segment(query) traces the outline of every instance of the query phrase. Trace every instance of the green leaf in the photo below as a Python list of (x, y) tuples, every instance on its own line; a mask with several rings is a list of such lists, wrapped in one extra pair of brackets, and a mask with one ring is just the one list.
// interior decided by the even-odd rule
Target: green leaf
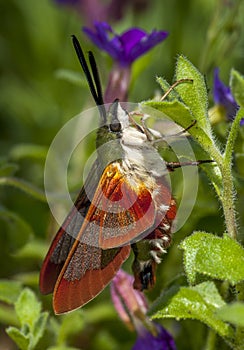
[[(195, 118), (191, 112), (190, 108), (183, 104), (182, 102), (176, 100), (171, 102), (157, 101), (149, 101), (143, 102), (142, 108), (146, 113), (150, 114), (155, 115), (154, 109), (159, 111), (163, 113), (163, 115), (157, 114), (156, 116), (160, 118), (165, 117), (165, 116), (171, 119), (178, 124), (185, 128), (189, 127), (193, 122)], [(201, 144), (204, 149), (208, 151), (209, 148), (212, 147), (212, 141), (208, 134), (202, 129), (198, 123), (189, 129), (189, 133)], [(149, 106), (153, 108), (153, 109), (144, 109), (143, 106)]]
[(207, 91), (205, 82), (204, 78), (192, 63), (182, 56), (179, 56), (176, 67), (176, 80), (187, 79), (193, 79), (193, 84), (184, 83), (180, 84), (176, 87), (176, 90), (180, 95), (183, 101), (190, 109), (194, 117), (197, 121), (199, 127), (203, 129), (206, 134), (211, 138), (211, 127), (208, 116), (208, 104)]
[(228, 322), (234, 325), (244, 327), (244, 303), (238, 302), (234, 302), (234, 303), (227, 305), (224, 306), (217, 311), (217, 316), (221, 319), (226, 322)]
[(233, 330), (229, 325), (225, 323), (216, 316), (216, 310), (221, 306), (225, 305), (225, 304), (218, 292), (218, 291), (213, 282), (205, 282), (193, 287), (181, 287), (173, 296), (169, 290), (167, 296), (163, 295), (160, 298), (152, 307), (153, 311), (158, 310), (152, 317), (154, 319), (166, 318), (187, 319), (192, 319), (200, 321), (210, 327), (221, 336), (229, 339), (233, 338), (234, 334)]
[(233, 69), (232, 68), (230, 82), (232, 92), (237, 103), (244, 108), (244, 77), (237, 71)]
[(14, 327), (8, 327), (6, 330), (7, 333), (18, 346), (19, 349), (24, 350), (29, 350), (30, 339), (30, 335), (26, 335), (24, 334), (18, 329)]
[[(202, 130), (212, 144), (212, 134), (210, 122), (208, 116), (208, 104), (206, 84), (205, 83), (204, 78), (200, 73), (187, 59), (182, 56), (179, 56), (176, 67), (176, 81), (179, 81), (183, 79), (192, 79), (194, 83), (187, 82), (183, 82), (177, 85), (169, 95), (169, 100), (172, 93), (174, 98), (171, 102), (175, 102), (177, 104), (169, 105), (167, 111), (167, 105), (170, 102), (162, 101), (148, 101), (144, 103), (160, 110), (171, 117), (175, 121), (184, 127), (188, 127), (192, 122), (193, 120), (197, 120), (197, 126), (189, 130), (190, 134), (192, 130)], [(170, 87), (165, 80), (161, 78), (157, 78), (157, 80), (164, 91)], [(196, 131), (194, 135), (197, 135)]]
[(44, 312), (40, 314), (40, 316), (35, 322), (32, 334), (33, 336), (32, 346), (34, 349), (36, 345), (43, 335), (46, 328), (47, 321), (48, 317), (48, 313), (46, 312)]
[(207, 303), (217, 308), (223, 307), (225, 304), (225, 303), (218, 291), (214, 283), (209, 281), (208, 282), (204, 282), (193, 287), (193, 289), (199, 292)]
[[(159, 84), (164, 94), (168, 92), (171, 86), (170, 85), (166, 80), (161, 77), (157, 77), (156, 80)], [(175, 89), (174, 89), (167, 95), (167, 99), (168, 101), (179, 100), (179, 96)]]
[(209, 276), (209, 277), (228, 281), (233, 285), (244, 280), (244, 250), (237, 242), (228, 236), (224, 236), (224, 238), (217, 237), (211, 234), (200, 232), (196, 232), (181, 243), (180, 248), (184, 250), (184, 264), (187, 276), (190, 284), (196, 283), (198, 273)]
[(30, 350), (35, 349), (36, 346), (41, 337), (42, 337), (45, 330), (48, 316), (48, 312), (41, 313), (41, 307), (34, 294), (31, 290), (27, 288), (23, 290), (18, 299), (15, 303), (15, 309), (16, 313), (21, 325), (21, 329), (19, 330), (13, 327), (8, 328), (8, 333), (16, 343), (21, 349), (26, 349)]
[(2, 280), (0, 280), (0, 300), (9, 304), (11, 304), (15, 303), (21, 291), (22, 284), (18, 281)]
[(15, 304), (15, 306), (16, 312), (22, 326), (27, 325), (28, 325), (30, 330), (33, 331), (34, 329), (35, 323), (39, 318), (41, 310), (41, 306), (40, 302), (38, 302), (35, 295), (31, 290), (27, 288), (23, 290)]

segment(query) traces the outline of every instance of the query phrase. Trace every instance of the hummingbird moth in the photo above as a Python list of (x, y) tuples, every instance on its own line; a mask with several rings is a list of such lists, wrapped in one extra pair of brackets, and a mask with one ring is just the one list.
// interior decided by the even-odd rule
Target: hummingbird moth
[[(162, 255), (170, 244), (172, 223), (176, 215), (176, 204), (165, 176), (181, 164), (165, 162), (158, 153), (152, 141), (154, 137), (153, 131), (145, 126), (137, 124), (116, 99), (107, 112), (104, 105), (100, 81), (94, 55), (89, 51), (90, 69), (77, 39), (73, 35), (73, 44), (87, 80), (92, 95), (99, 110), (101, 125), (97, 132), (97, 158), (70, 212), (55, 237), (43, 263), (40, 275), (40, 289), (43, 294), (53, 293), (53, 307), (56, 314), (67, 312), (83, 306), (101, 292), (112, 279), (133, 249), (135, 257), (132, 267), (135, 279), (134, 288), (142, 290), (152, 287), (155, 283), (155, 273), (156, 265), (160, 263)], [(112, 147), (107, 147), (106, 152), (99, 146), (108, 144), (113, 140)], [(109, 152), (113, 157), (111, 162)]]

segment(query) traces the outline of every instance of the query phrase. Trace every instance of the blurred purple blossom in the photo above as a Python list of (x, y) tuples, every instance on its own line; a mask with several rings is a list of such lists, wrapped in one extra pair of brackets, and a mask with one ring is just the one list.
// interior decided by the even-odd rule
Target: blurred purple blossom
[(63, 5), (74, 5), (80, 2), (78, 1), (80, 0), (55, 0), (56, 3)]
[(97, 47), (107, 52), (114, 60), (114, 65), (110, 73), (109, 80), (105, 93), (104, 98), (105, 103), (111, 103), (117, 98), (121, 101), (127, 101), (127, 97), (128, 93), (131, 75), (131, 66), (133, 62), (167, 37), (168, 33), (164, 31), (159, 31), (153, 30), (150, 34), (141, 29), (137, 28), (131, 28), (119, 35), (115, 33), (109, 24), (105, 22), (95, 22), (92, 29), (86, 27), (82, 28), (84, 32)]
[[(108, 5), (103, 4), (100, 0), (54, 0), (56, 3), (62, 6), (68, 6), (73, 8), (81, 15), (85, 22), (89, 25), (93, 25), (94, 21), (101, 20), (105, 20), (110, 17), (111, 19), (112, 15), (109, 11), (110, 4)], [(111, 6), (115, 1), (116, 0), (111, 0)]]
[(53, 0), (58, 4), (62, 6), (69, 6), (74, 8), (83, 18), (87, 24), (92, 25), (94, 21), (119, 20), (122, 18), (126, 10), (129, 6), (137, 13), (146, 9), (149, 2), (148, 0), (112, 0), (108, 1), (94, 0)]
[(109, 24), (105, 22), (96, 22), (94, 25), (94, 30), (86, 27), (82, 28), (85, 33), (96, 46), (105, 51), (116, 61), (120, 64), (119, 65), (124, 67), (129, 66), (139, 57), (144, 54), (158, 44), (168, 37), (168, 33), (164, 31), (158, 31), (154, 30), (150, 33), (138, 28), (131, 28), (119, 35), (115, 33)]
[(137, 340), (132, 349), (133, 350), (176, 350), (176, 347), (174, 341), (172, 337), (161, 325), (154, 323), (157, 329), (157, 335), (155, 336), (151, 333), (145, 328), (141, 332), (138, 336)]
[(133, 286), (134, 279), (132, 276), (120, 269), (113, 279), (111, 285), (111, 294), (112, 300), (117, 311), (120, 317), (123, 321), (130, 329), (134, 329), (133, 319), (133, 315), (136, 314), (142, 318), (144, 318), (148, 308), (147, 302), (145, 297), (143, 293), (139, 291), (134, 289)]
[[(233, 121), (239, 108), (239, 107), (232, 94), (231, 91), (230, 87), (225, 85), (220, 79), (219, 76), (219, 68), (215, 68), (214, 73), (213, 92), (213, 96), (215, 104), (223, 108), (225, 114), (228, 121)], [(244, 119), (241, 120), (241, 125), (244, 125)]]
[(115, 307), (119, 315), (123, 321), (129, 328), (131, 330), (136, 329), (138, 335), (135, 343), (132, 349), (135, 350), (176, 350), (176, 346), (172, 337), (162, 326), (150, 320), (146, 314), (148, 307), (146, 299), (143, 293), (133, 288), (133, 284), (134, 278), (122, 270), (120, 269), (112, 281), (111, 286), (111, 296)]

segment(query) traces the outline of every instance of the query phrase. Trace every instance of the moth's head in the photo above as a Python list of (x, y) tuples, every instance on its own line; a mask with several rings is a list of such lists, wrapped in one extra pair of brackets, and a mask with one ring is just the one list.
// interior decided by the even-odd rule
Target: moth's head
[(118, 134), (122, 133), (125, 128), (129, 127), (129, 116), (127, 111), (123, 109), (120, 103), (119, 104), (119, 100), (115, 100), (111, 105), (107, 114), (107, 124), (109, 132), (113, 133)]

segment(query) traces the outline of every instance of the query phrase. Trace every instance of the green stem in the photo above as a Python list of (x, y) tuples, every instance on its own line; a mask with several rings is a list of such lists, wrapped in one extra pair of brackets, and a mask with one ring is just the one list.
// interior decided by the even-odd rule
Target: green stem
[(46, 202), (46, 196), (44, 191), (23, 180), (19, 179), (15, 177), (0, 177), (0, 186), (12, 186), (17, 188), (28, 194), (37, 199), (43, 202)]
[(215, 161), (221, 173), (222, 181), (222, 186), (220, 191), (216, 191), (218, 195), (222, 205), (225, 218), (225, 222), (227, 234), (235, 240), (237, 236), (237, 230), (235, 210), (234, 197), (234, 187), (231, 168), (232, 158), (232, 153), (233, 147), (236, 137), (238, 130), (239, 123), (235, 120), (232, 125), (232, 126), (227, 143), (226, 148), (224, 155), (221, 154), (218, 148), (213, 145), (208, 151), (211, 156)]
[(223, 166), (222, 169), (223, 182), (222, 203), (225, 218), (225, 222), (227, 231), (227, 234), (234, 239), (238, 238), (237, 237), (237, 232), (236, 217), (235, 213), (234, 192), (234, 186), (231, 171), (231, 163), (227, 166)]
[(208, 146), (205, 150), (215, 162), (218, 167), (219, 168), (215, 171), (216, 173), (216, 179), (212, 178), (210, 174), (210, 178), (212, 182), (216, 192), (222, 204), (221, 194), (222, 192), (222, 174), (220, 170), (221, 166), (223, 162), (223, 156), (220, 151), (214, 143), (211, 144), (213, 145), (209, 148)]
[(235, 240), (237, 236), (237, 230), (235, 210), (234, 195), (234, 187), (231, 169), (231, 161), (228, 163), (225, 162), (225, 159), (220, 159), (213, 157), (219, 167), (222, 177), (222, 190), (218, 193), (222, 206), (224, 214), (227, 234)]
[(222, 179), (222, 187), (220, 193), (218, 193), (220, 200), (222, 204), (224, 214), (227, 233), (231, 238), (236, 239), (237, 237), (237, 227), (235, 209), (235, 193), (232, 172), (232, 155), (236, 138), (239, 131), (240, 125), (240, 121), (243, 116), (244, 112), (242, 107), (238, 112), (233, 122), (228, 136), (224, 154), (222, 155), (214, 144), (212, 145), (211, 149), (207, 150), (212, 157), (215, 161), (218, 166), (221, 173)]
[(224, 154), (224, 157), (221, 170), (223, 179), (223, 186), (222, 201), (223, 207), (226, 223), (227, 232), (232, 238), (236, 239), (237, 235), (237, 228), (235, 210), (235, 196), (233, 179), (232, 174), (232, 154), (236, 138), (239, 131), (240, 125), (240, 121), (243, 115), (243, 109), (240, 109), (235, 118), (231, 126)]

